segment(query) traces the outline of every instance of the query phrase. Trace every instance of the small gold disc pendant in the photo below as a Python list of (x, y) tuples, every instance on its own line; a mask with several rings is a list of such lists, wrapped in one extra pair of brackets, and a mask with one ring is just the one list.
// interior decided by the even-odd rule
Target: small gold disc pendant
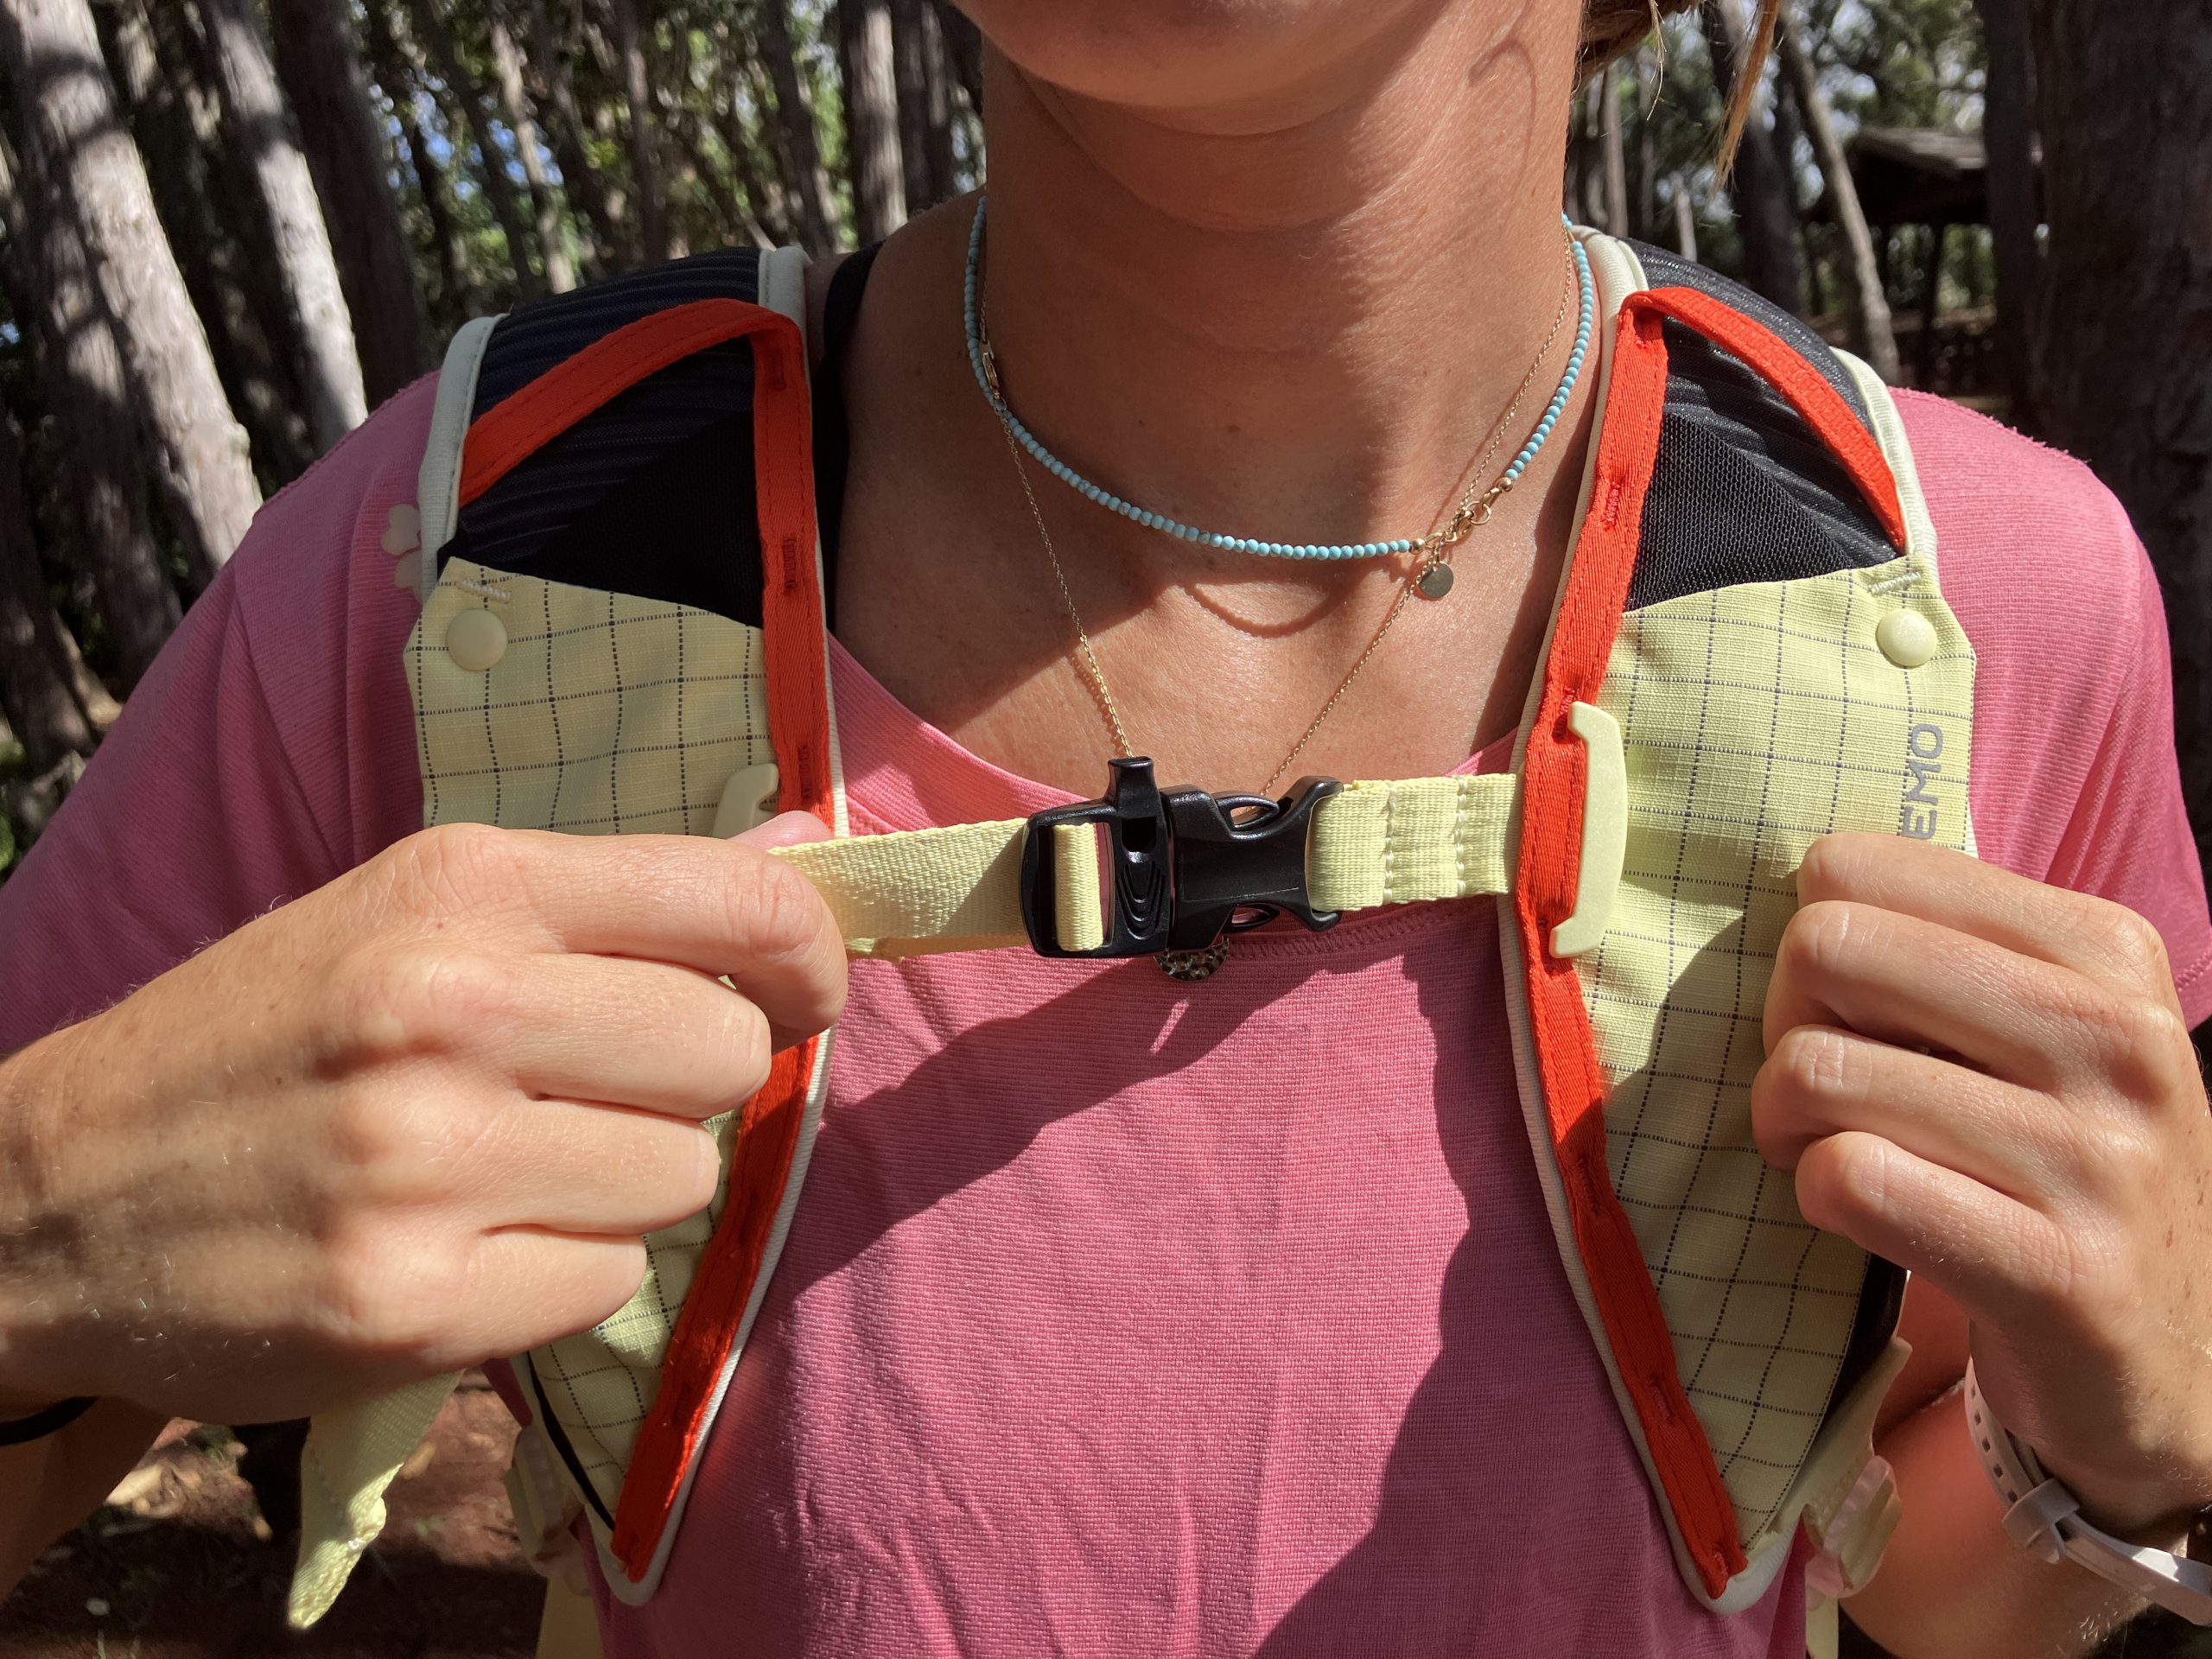
[(1161, 970), (1172, 979), (1185, 982), (1199, 982), (1210, 978), (1225, 962), (1229, 948), (1225, 939), (1200, 950), (1166, 950), (1156, 954), (1154, 959)]
[(1416, 579), (1415, 590), (1422, 598), (1431, 601), (1441, 600), (1451, 592), (1454, 581), (1453, 570), (1449, 564), (1440, 561), (1432, 561), (1424, 567)]

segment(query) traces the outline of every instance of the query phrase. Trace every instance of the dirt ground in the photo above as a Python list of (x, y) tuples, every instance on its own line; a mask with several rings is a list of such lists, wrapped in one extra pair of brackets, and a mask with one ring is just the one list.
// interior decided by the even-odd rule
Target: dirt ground
[(306, 1659), (527, 1659), (533, 1653), (543, 1582), (518, 1556), (502, 1480), (515, 1427), (499, 1399), (479, 1381), (450, 1399), (427, 1445), (389, 1494), (391, 1520), (332, 1613), (316, 1630), (297, 1637), (285, 1630), (282, 1611), (293, 1557), (289, 1544), (272, 1539), (238, 1467), (239, 1446), (226, 1431), (177, 1424), (106, 1508), (45, 1554), (22, 1587), (0, 1607), (0, 1659), (259, 1659), (276, 1654)]

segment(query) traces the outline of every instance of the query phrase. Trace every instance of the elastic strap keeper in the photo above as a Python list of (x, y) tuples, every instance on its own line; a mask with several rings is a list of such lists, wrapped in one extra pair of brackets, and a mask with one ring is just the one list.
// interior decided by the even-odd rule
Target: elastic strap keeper
[(1053, 826), (1055, 929), (1060, 948), (1075, 952), (1096, 950), (1107, 942), (1100, 874), (1101, 826), (1095, 823), (1060, 823)]
[(0, 1421), (0, 1446), (29, 1443), (60, 1432), (80, 1418), (97, 1402), (93, 1397), (78, 1397), (61, 1402), (26, 1417)]

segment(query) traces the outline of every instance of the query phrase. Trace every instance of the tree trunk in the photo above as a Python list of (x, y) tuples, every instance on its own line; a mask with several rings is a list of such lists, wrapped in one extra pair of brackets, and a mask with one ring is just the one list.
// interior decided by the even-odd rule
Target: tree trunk
[(326, 0), (270, 0), (270, 10), (278, 73), (299, 125), (352, 321), (365, 400), (373, 408), (427, 369), (424, 299), (387, 176), (384, 144), (369, 103), (368, 86), (342, 10)]
[(1599, 125), (1597, 137), (1601, 159), (1601, 171), (1607, 231), (1617, 238), (1630, 235), (1624, 143), (1618, 94), (1617, 65), (1609, 62), (1598, 76)]
[[(2187, 804), (2202, 849), (2212, 850), (2212, 375), (2207, 375), (2204, 345), (2212, 333), (2212, 0), (2173, 0), (2158, 6), (2114, 6), (2099, 0), (2036, 0), (2030, 5), (2049, 236), (2041, 346), (2050, 435), (2088, 461), (2125, 504), (2162, 578), (2174, 652), (2177, 736)], [(2145, 113), (2156, 111), (2156, 142), (2146, 142)]]
[(245, 146), (277, 238), (278, 270), (302, 340), (309, 424), (320, 448), (327, 450), (366, 416), (365, 397), (349, 312), (315, 182), (249, 0), (200, 0), (213, 46), (226, 112), (235, 139)]
[(476, 310), (475, 287), (465, 244), (452, 210), (447, 175), (421, 126), (416, 104), (421, 92), (420, 67), (409, 42), (402, 42), (386, 0), (363, 0), (366, 43), (376, 79), (391, 101), (429, 227), (439, 271), (438, 309), (444, 331), (449, 331)]
[(2034, 156), (2033, 68), (2024, 0), (1976, 0), (1987, 53), (1983, 126), (1987, 167), (1988, 214), (1996, 268), (1998, 347), (2011, 405), (2007, 417), (2023, 430), (2037, 430), (2038, 375), (2034, 354), (2044, 275), (2037, 232), (2041, 219)]
[(927, 162), (924, 153), (926, 114), (921, 17), (925, 0), (889, 0), (887, 10), (890, 19), (903, 192), (910, 212), (919, 212), (931, 203)]
[(546, 93), (540, 106), (550, 112), (547, 123), (549, 143), (563, 176), (563, 185), (588, 232), (584, 262), (588, 271), (620, 262), (626, 242), (626, 227), (611, 206), (596, 169), (589, 164), (583, 145), (584, 124), (577, 106), (566, 59), (558, 48), (544, 0), (528, 0), (529, 45), (531, 65)]
[(836, 10), (849, 165), (858, 239), (864, 245), (884, 240), (904, 222), (906, 213), (889, 0), (837, 0)]
[[(1795, 315), (1802, 311), (1802, 294), (1786, 164), (1755, 101), (1728, 181), (1729, 193), (1744, 243), (1745, 279), (1748, 286)], [(1748, 51), (1748, 41), (1733, 0), (1705, 0), (1699, 12), (1712, 60), (1714, 81), (1723, 108), (1728, 105)]]
[(1638, 118), (1638, 137), (1634, 185), (1634, 234), (1655, 242), (1659, 235), (1656, 214), (1656, 134), (1651, 116), (1656, 89), (1647, 92), (1648, 54), (1641, 48), (1635, 55), (1633, 85)]
[(531, 257), (532, 237), (490, 121), (482, 89), (461, 63), (453, 35), (437, 0), (409, 0), (409, 15), (434, 75), (445, 87), (453, 105), (457, 106), (479, 157), (478, 177), (505, 242), (519, 296), (530, 299), (545, 289)]
[[(49, 406), (67, 499), (66, 549), (91, 580), (112, 642), (118, 689), (125, 692), (145, 673), (181, 613), (152, 532), (146, 496), (147, 466), (130, 409), (133, 393), (105, 301), (94, 275), (92, 253), (76, 221), (66, 171), (50, 163), (39, 123), (27, 118), (22, 169), (0, 153), (0, 214), (11, 252), (10, 278), (24, 290), (11, 296), (16, 317), (40, 335), (35, 358)], [(22, 40), (13, 13), (0, 14), (0, 35), (23, 104), (38, 84), (21, 78)]]
[(161, 229), (141, 158), (117, 113), (114, 94), (86, 0), (0, 0), (0, 56), (6, 60), (30, 148), (25, 167), (81, 225), (106, 309), (115, 324), (132, 377), (130, 404), (141, 408), (157, 442), (165, 494), (196, 566), (208, 571), (229, 558), (260, 503), (246, 440), (224, 396), (204, 331)]
[(289, 481), (311, 464), (317, 452), (305, 420), (298, 374), (300, 355), (289, 317), (261, 278), (270, 264), (260, 216), (227, 213), (229, 175), (208, 153), (222, 144), (219, 95), (200, 82), (196, 54), (181, 49), (181, 20), (171, 12), (157, 25), (143, 0), (115, 0), (109, 9), (111, 73), (130, 109), (130, 124), (171, 248), (175, 251), (192, 303), (206, 327), (226, 397), (247, 430), (261, 475)]
[(628, 118), (626, 129), (645, 258), (648, 264), (664, 263), (670, 257), (670, 233), (657, 149), (656, 119), (639, 21), (637, 0), (612, 0), (616, 48)]
[[(791, 197), (783, 186), (783, 164), (774, 144), (774, 96), (757, 53), (734, 40), (722, 40), (716, 53), (716, 71), (731, 75), (730, 93), (715, 105), (715, 132), (736, 175), (736, 188), (746, 193), (746, 208), (766, 235), (771, 248), (781, 248), (799, 237), (791, 222)], [(759, 113), (759, 122), (748, 124), (734, 82), (742, 82)], [(754, 132), (761, 138), (761, 149), (754, 149)], [(732, 47), (743, 49), (743, 59), (732, 53)]]
[(934, 10), (928, 0), (890, 0), (903, 182), (908, 213), (918, 213), (954, 194), (950, 112), (946, 77)]
[(1939, 328), (1942, 279), (1948, 226), (1939, 222), (1929, 227), (1921, 297), (1922, 312), (1916, 353), (1916, 385), (1923, 391), (1934, 391), (1939, 359)]
[(44, 588), (24, 491), (19, 448), (12, 419), (0, 412), (0, 713), (22, 745), (29, 771), (44, 774), (68, 754), (89, 755), (96, 741), (91, 721), (76, 696), (61, 624)]
[(835, 250), (838, 241), (830, 182), (822, 159), (812, 104), (798, 72), (783, 0), (762, 0), (756, 11), (760, 49), (767, 62), (774, 86), (777, 135), (786, 161), (783, 171), (798, 210), (798, 227), (804, 246), (817, 257)]
[(1902, 372), (1891, 316), (1876, 262), (1872, 237), (1863, 212), (1843, 148), (1837, 137), (1828, 108), (1789, 6), (1777, 13), (1777, 47), (1822, 176), (1846, 256), (1842, 263), (1854, 346), (1885, 382), (1896, 385)]
[(1694, 262), (1698, 259), (1698, 245), (1694, 212), (1691, 202), (1687, 179), (1679, 174), (1675, 179), (1672, 194), (1672, 209), (1677, 250), (1682, 257)]
[(923, 140), (930, 189), (927, 200), (932, 204), (951, 199), (960, 189), (952, 127), (954, 111), (954, 86), (938, 7), (922, 0), (919, 8), (923, 35), (924, 108)]
[(976, 25), (950, 0), (931, 0), (945, 50), (945, 57), (973, 112), (980, 118), (983, 110), (982, 37)]
[(1604, 119), (1596, 103), (1604, 93), (1601, 74), (1581, 86), (1581, 99), (1575, 105), (1575, 122), (1568, 145), (1568, 166), (1573, 180), (1573, 213), (1580, 223), (1606, 231), (1606, 166), (1596, 131)]
[(503, 19), (491, 13), (486, 20), (500, 99), (531, 195), (546, 286), (553, 293), (565, 293), (575, 287), (575, 276), (569, 255), (560, 206), (545, 172), (537, 127), (526, 100), (521, 54)]

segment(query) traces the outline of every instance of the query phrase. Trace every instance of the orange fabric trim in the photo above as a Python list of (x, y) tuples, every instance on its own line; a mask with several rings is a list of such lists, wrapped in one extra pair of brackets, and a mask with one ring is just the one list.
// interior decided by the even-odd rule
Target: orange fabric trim
[(1800, 353), (1751, 316), (1702, 291), (1685, 287), (1669, 287), (1640, 293), (1630, 302), (1680, 321), (1750, 366), (1793, 406), (1845, 467), (1893, 545), (1902, 551), (1906, 543), (1906, 529), (1895, 477), (1877, 441), (1839, 393)]
[(1605, 678), (1638, 547), (1644, 498), (1656, 454), (1668, 371), (1662, 316), (1676, 314), (1641, 293), (1623, 307), (1589, 508), (1556, 622), (1524, 762), (1524, 817), (1515, 893), (1535, 1047), (1553, 1143), (1576, 1244), (1615, 1362), (1676, 1523), (1708, 1594), (1717, 1598), (1746, 1563), (1731, 1502), (1701, 1426), (1681, 1386), (1657, 1293), (1608, 1172), (1604, 1107), (1607, 1090), (1574, 962), (1550, 955), (1551, 927), (1573, 911), (1586, 770), (1586, 750), (1566, 724), (1574, 701), (1595, 701)]
[[(639, 1432), (616, 1513), (612, 1550), (633, 1580), (645, 1576), (669, 1522), (684, 1475), (696, 1456), (723, 1370), (763, 1267), (770, 1233), (781, 1207), (802, 1128), (819, 1039), (777, 1056), (769, 1081), (744, 1107), (735, 1137), (726, 1206), (673, 1331), (653, 1406)], [(779, 314), (747, 306), (754, 364), (755, 480), (763, 569), (765, 649), (771, 736), (781, 773), (779, 804), (785, 810), (806, 810), (834, 826), (824, 615), (817, 558), (806, 363), (798, 329)]]
[(779, 312), (741, 301), (724, 298), (690, 302), (656, 312), (603, 336), (473, 420), (467, 434), (458, 501), (463, 506), (474, 501), (535, 451), (621, 392), (676, 361), (723, 341), (781, 326), (797, 331)]

